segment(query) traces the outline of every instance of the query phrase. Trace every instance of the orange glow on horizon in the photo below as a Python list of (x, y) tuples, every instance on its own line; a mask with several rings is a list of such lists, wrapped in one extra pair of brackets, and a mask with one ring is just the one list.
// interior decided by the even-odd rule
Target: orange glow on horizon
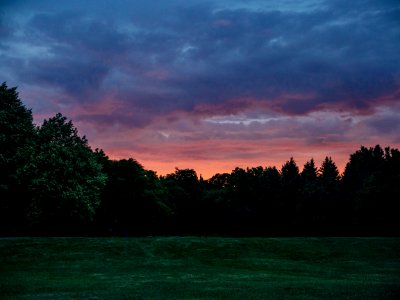
[[(290, 159), (290, 156), (288, 157), (277, 158), (273, 160), (269, 160), (253, 159), (245, 161), (244, 159), (238, 160), (192, 160), (188, 159), (166, 161), (156, 160), (139, 159), (140, 155), (123, 156), (116, 154), (109, 154), (109, 158), (115, 160), (133, 158), (137, 160), (145, 169), (154, 171), (159, 175), (166, 175), (175, 172), (175, 168), (182, 169), (194, 169), (198, 176), (202, 176), (204, 179), (208, 179), (218, 173), (230, 173), (237, 167), (245, 169), (255, 167), (262, 166), (263, 168), (275, 166), (279, 170), (286, 161)], [(338, 157), (332, 156), (333, 160), (336, 164), (341, 174), (343, 172), (348, 161), (350, 153), (346, 155)], [(303, 155), (293, 156), (300, 170), (302, 170), (304, 164), (311, 159), (311, 156)], [(318, 169), (321, 165), (322, 161), (329, 155), (312, 156)]]

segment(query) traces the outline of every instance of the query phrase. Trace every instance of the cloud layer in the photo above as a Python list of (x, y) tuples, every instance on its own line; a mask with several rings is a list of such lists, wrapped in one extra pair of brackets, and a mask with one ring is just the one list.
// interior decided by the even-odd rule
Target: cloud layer
[(59, 111), (71, 118), (94, 146), (103, 148), (112, 158), (135, 157), (147, 167), (162, 173), (172, 172), (175, 167), (193, 167), (207, 177), (217, 172), (229, 171), (236, 166), (280, 165), (292, 155), (302, 164), (311, 157), (322, 160), (323, 156), (331, 154), (342, 168), (349, 154), (360, 146), (378, 144), (399, 147), (400, 108), (400, 5), (395, 1), (284, 1), (274, 4), (261, 1), (160, 1), (155, 4), (147, 1), (122, 1), (70, 1), (62, 6), (54, 1), (3, 1), (0, 8), (0, 80), (19, 87), (21, 98), (33, 110), (37, 123)]

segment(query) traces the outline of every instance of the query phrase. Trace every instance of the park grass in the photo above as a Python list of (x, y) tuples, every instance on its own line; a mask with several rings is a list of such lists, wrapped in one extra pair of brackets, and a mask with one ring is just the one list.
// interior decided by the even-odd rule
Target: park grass
[(150, 237), (143, 238), (0, 238), (0, 299), (400, 299), (400, 238), (229, 238), (207, 237)]

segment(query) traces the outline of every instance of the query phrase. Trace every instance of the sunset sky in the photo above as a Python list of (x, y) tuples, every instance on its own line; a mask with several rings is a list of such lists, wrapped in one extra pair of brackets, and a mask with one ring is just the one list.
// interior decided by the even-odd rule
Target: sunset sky
[(135, 158), (147, 169), (152, 169), (161, 175), (174, 172), (174, 168), (193, 168), (206, 179), (216, 173), (229, 172), (236, 167), (273, 166), (281, 167), (292, 155), (300, 167), (313, 156), (318, 166), (325, 156), (331, 156), (342, 171), (351, 153), (363, 145), (369, 147), (377, 144), (400, 148), (400, 1), (336, 0), (227, 1), (223, 0), (200, 1), (188, 0), (153, 1), (102, 0), (94, 1), (0, 1), (0, 83), (6, 81), (9, 87), (18, 86), (20, 97), (27, 107), (31, 107), (36, 125), (59, 112), (71, 119), (81, 135), (86, 135), (92, 148), (102, 148), (111, 159)]

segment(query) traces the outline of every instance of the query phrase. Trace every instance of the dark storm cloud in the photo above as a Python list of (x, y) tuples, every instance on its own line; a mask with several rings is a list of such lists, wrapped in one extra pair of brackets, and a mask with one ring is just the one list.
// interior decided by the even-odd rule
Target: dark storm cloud
[(4, 17), (0, 11), (0, 36), (3, 38), (7, 38), (11, 35), (12, 31), (12, 30), (9, 25), (10, 24), (6, 24)]
[(39, 60), (32, 62), (29, 66), (29, 71), (20, 75), (22, 79), (35, 84), (40, 84), (61, 87), (70, 95), (79, 100), (83, 100), (92, 93), (92, 97), (97, 95), (96, 91), (100, 86), (101, 82), (108, 72), (108, 68), (99, 62), (87, 61), (65, 57), (63, 60)]
[(91, 54), (98, 55), (106, 61), (110, 61), (108, 55), (112, 56), (127, 51), (130, 45), (128, 41), (128, 36), (120, 33), (117, 29), (115, 23), (116, 20), (101, 19), (96, 19), (87, 16), (82, 12), (64, 12), (56, 14), (40, 14), (33, 17), (28, 26), (35, 31), (35, 36), (38, 38), (48, 39), (50, 43), (59, 43), (63, 45), (67, 48), (71, 48), (78, 53), (81, 51), (87, 51), (86, 55)]
[(172, 43), (183, 41), (187, 44), (182, 46), (182, 53), (176, 53), (175, 62), (180, 58), (184, 62), (179, 65), (166, 64), (167, 69), (177, 73), (175, 77), (164, 82), (181, 90), (181, 96), (199, 101), (218, 102), (240, 95), (253, 96), (260, 98), (274, 97), (284, 92), (305, 92), (314, 91), (317, 95), (303, 106), (291, 106), (288, 101), (283, 104), (281, 109), (302, 113), (322, 103), (344, 103), (357, 109), (368, 108), (370, 100), (398, 88), (398, 66), (397, 55), (399, 30), (393, 27), (393, 20), (386, 20), (387, 11), (361, 10), (354, 5), (352, 10), (348, 10), (344, 16), (324, 8), (310, 12), (248, 11), (243, 9), (237, 10), (222, 10), (215, 12), (205, 9), (196, 11), (196, 15), (189, 9), (178, 11), (175, 19), (166, 21), (163, 25), (171, 32), (175, 32), (177, 36), (172, 36)]
[[(252, 1), (250, 7), (239, 1), (239, 5), (231, 7), (232, 2), (171, 1), (152, 4), (144, 1), (86, 2), (81, 5), (74, 1), (63, 7), (44, 1), (36, 12), (32, 3), (25, 3), (29, 13), (26, 17), (15, 14), (15, 22), (20, 24), (16, 31), (11, 32), (0, 17), (0, 29), (4, 34), (0, 62), (7, 67), (13, 61), (21, 67), (14, 71), (19, 81), (59, 88), (78, 101), (94, 101), (100, 95), (114, 91), (117, 98), (150, 114), (158, 114), (178, 110), (191, 111), (204, 103), (218, 107), (234, 98), (250, 97), (256, 101), (266, 102), (286, 94), (314, 94), (306, 101), (298, 101), (289, 97), (271, 106), (286, 114), (302, 114), (327, 105), (367, 110), (374, 105), (375, 99), (399, 89), (400, 67), (398, 52), (400, 45), (399, 5), (390, 1), (340, 1), (310, 2), (312, 9), (293, 10), (289, 7), (265, 7), (262, 2)], [(34, 54), (28, 47), (43, 47), (42, 52)], [(4, 8), (9, 16), (12, 9), (10, 4)], [(23, 13), (24, 2), (20, 1), (18, 6)], [(17, 48), (17, 53), (11, 53), (13, 48)]]

